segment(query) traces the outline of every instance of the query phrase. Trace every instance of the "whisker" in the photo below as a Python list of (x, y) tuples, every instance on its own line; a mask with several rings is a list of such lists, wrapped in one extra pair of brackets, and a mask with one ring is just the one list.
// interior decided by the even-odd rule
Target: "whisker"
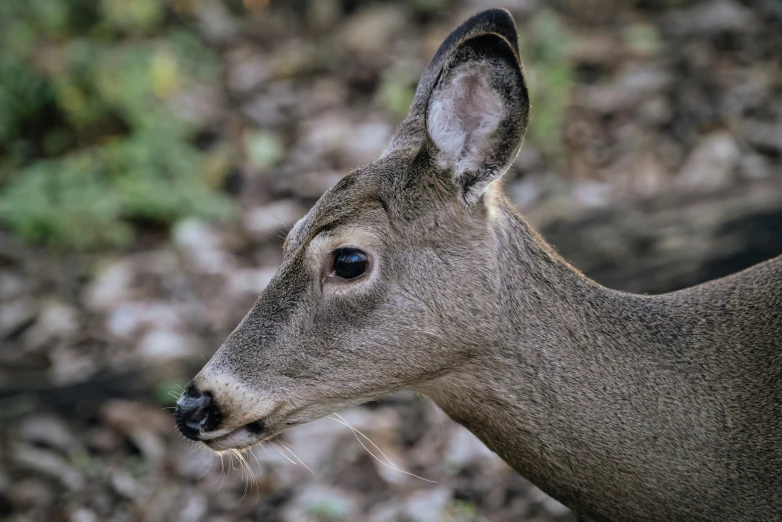
[(224, 463), (224, 459), (223, 458), (224, 454), (223, 452), (219, 452), (218, 454), (220, 458), (221, 464), (220, 485), (218, 488), (218, 491), (221, 490), (225, 482), (226, 474)]
[[(203, 453), (202, 451), (202, 456), (207, 456), (208, 458), (207, 462), (208, 466), (206, 466), (206, 471), (201, 474), (198, 478), (198, 480), (199, 480), (206, 476), (211, 470), (214, 460), (214, 455), (209, 455), (209, 451), (204, 451)], [(204, 467), (204, 465), (201, 466)]]
[(244, 471), (242, 467), (241, 468), (241, 463), (239, 463), (239, 467), (237, 469), (237, 464), (233, 462), (233, 458), (235, 454), (234, 450), (228, 449), (230, 455), (231, 455), (230, 459), (232, 464), (232, 469), (237, 472), (236, 473), (236, 478), (240, 478), (243, 482), (244, 480)]
[(239, 451), (240, 456), (241, 454), (241, 459), (244, 464), (246, 470), (253, 486), (257, 489), (257, 481), (255, 477), (255, 474), (252, 469), (245, 455), (246, 448), (245, 450)]
[(249, 452), (253, 457), (258, 465), (259, 470), (262, 474), (263, 470), (263, 469), (260, 463), (260, 462), (255, 454), (252, 447), (249, 450)]
[[(227, 450), (231, 456), (232, 464), (233, 462), (233, 456), (237, 454), (237, 450), (232, 448), (232, 449)], [(241, 466), (241, 463), (240, 466), (240, 470), (241, 478), (244, 479), (244, 470)], [(243, 480), (243, 481), (245, 485), (245, 489), (244, 491), (246, 495), (246, 481)], [(244, 498), (243, 496), (242, 499)]]
[(223, 461), (222, 456), (218, 453), (215, 454), (220, 458), (220, 475), (217, 477), (215, 479), (210, 486), (214, 486), (220, 479), (223, 473)]
[(251, 477), (253, 488), (256, 492), (256, 501), (260, 500), (259, 499), (259, 489), (257, 477), (255, 472), (253, 471), (250, 463), (246, 456), (246, 452), (252, 454), (251, 446), (242, 450), (243, 458), (245, 461), (248, 473)]
[[(259, 473), (263, 473), (263, 469), (253, 449), (253, 447), (248, 448), (248, 450), (258, 465), (259, 471)], [(260, 500), (260, 489), (258, 486), (257, 481), (257, 477), (256, 480), (256, 505)]]
[[(436, 483), (436, 481), (430, 480), (398, 468), (382, 451), (379, 447), (360, 431), (354, 428), (344, 421), (331, 416), (325, 417), (328, 418), (346, 426), (351, 429), (354, 435), (358, 441), (367, 452), (371, 456), (380, 463), (380, 464), (393, 470), (419, 479), (431, 483)], [(367, 447), (360, 439), (359, 434), (363, 437), (384, 456), (388, 463), (385, 462), (375, 455)], [(333, 414), (335, 415), (340, 416), (337, 414)]]
[(383, 451), (363, 433), (357, 429), (351, 426), (343, 417), (336, 413), (332, 414), (337, 418), (338, 418), (341, 423), (348, 427), (356, 433), (360, 435), (370, 443), (373, 447), (377, 449), (380, 453), (393, 468), (397, 470), (397, 467)]
[[(238, 462), (239, 460), (241, 475), (243, 480), (245, 484), (244, 492), (242, 498), (239, 500), (243, 500), (246, 496), (252, 476), (252, 472), (249, 468), (249, 466), (241, 452), (237, 449), (231, 449), (232, 454), (236, 455)], [(245, 474), (248, 469), (250, 473)]]
[(289, 451), (291, 455), (309, 471), (314, 475), (316, 475), (316, 473), (311, 469), (294, 453), (293, 449), (290, 445), (279, 439), (279, 442)]
[[(291, 444), (287, 443), (283, 442), (285, 441), (279, 440), (288, 447), (292, 449), (293, 449), (293, 446)], [(308, 455), (314, 458), (315, 458), (315, 455), (310, 452), (306, 452)]]
[[(231, 471), (234, 470), (233, 456), (227, 449), (225, 453), (229, 459), (229, 463), (226, 467), (226, 476), (223, 482), (223, 483), (228, 482), (230, 482), (231, 478)], [(222, 483), (221, 486), (222, 488)]]
[[(256, 505), (260, 500), (260, 489), (258, 485), (257, 477), (253, 470), (252, 471), (251, 465), (245, 455), (246, 453), (250, 453), (254, 458), (255, 456), (252, 450), (252, 446), (240, 450), (247, 465), (248, 474), (250, 477), (252, 482), (253, 488), (256, 492)], [(257, 457), (255, 460), (257, 461)], [(260, 463), (259, 466), (260, 469)]]
[(229, 450), (229, 453), (228, 453), (231, 466), (231, 469), (235, 471), (237, 471), (237, 469), (233, 461), (233, 451)]
[(275, 441), (269, 441), (270, 444), (286, 459), (294, 465), (298, 464), (292, 460), (283, 452), (280, 449), (274, 442)]
[(185, 441), (192, 442), (194, 442), (189, 439), (186, 439), (181, 433), (176, 425), (170, 427), (170, 429), (174, 432), (177, 437), (178, 438)]

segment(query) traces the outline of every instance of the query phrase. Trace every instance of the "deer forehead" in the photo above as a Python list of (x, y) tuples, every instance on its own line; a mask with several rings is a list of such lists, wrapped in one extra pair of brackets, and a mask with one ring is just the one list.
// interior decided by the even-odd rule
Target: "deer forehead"
[(380, 247), (380, 239), (387, 230), (390, 217), (387, 212), (388, 201), (394, 198), (388, 174), (389, 169), (397, 171), (405, 167), (400, 163), (381, 160), (356, 170), (346, 175), (333, 187), (323, 194), (310, 211), (292, 227), (286, 238), (284, 248), (287, 253), (303, 246), (310, 250), (315, 239), (323, 236), (314, 246), (318, 248), (327, 246), (335, 247), (351, 244), (355, 246)]
[[(381, 236), (369, 225), (364, 226), (361, 224), (345, 224), (332, 230), (320, 233), (311, 240), (307, 248), (312, 255), (317, 256), (331, 252), (341, 247), (359, 247), (366, 250), (376, 251), (384, 246)], [(367, 221), (371, 223), (372, 219)]]
[(339, 248), (351, 246), (373, 251), (380, 249), (384, 244), (382, 239), (388, 228), (388, 218), (378, 198), (367, 198), (345, 203), (343, 208), (324, 210), (316, 208), (294, 225), (286, 240), (285, 251), (289, 252), (301, 248), (310, 257), (318, 258)]

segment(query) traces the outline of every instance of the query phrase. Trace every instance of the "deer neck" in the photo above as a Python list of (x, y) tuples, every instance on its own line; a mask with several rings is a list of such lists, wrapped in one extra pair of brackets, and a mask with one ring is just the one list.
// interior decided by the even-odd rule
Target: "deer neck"
[(604, 449), (622, 447), (601, 436), (611, 423), (611, 413), (598, 403), (606, 393), (605, 382), (621, 388), (624, 364), (632, 366), (632, 356), (622, 343), (623, 331), (638, 318), (636, 296), (609, 290), (589, 280), (568, 264), (523, 220), (507, 202), (500, 202), (492, 211), (492, 238), (498, 263), (497, 308), (502, 314), (487, 331), (485, 355), (472, 359), (456, 371), (418, 389), (430, 397), (452, 418), (466, 427), (518, 471), (548, 493), (571, 506), (605, 505), (605, 492), (595, 492), (594, 498), (588, 498), (593, 484), (614, 482), (602, 478), (603, 470), (613, 469), (606, 461), (622, 457), (626, 466), (634, 467), (628, 455), (612, 455)]

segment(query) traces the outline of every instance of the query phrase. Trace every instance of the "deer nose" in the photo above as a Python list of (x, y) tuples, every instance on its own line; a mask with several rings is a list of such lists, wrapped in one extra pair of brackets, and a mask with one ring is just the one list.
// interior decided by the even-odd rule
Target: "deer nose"
[(182, 435), (191, 440), (199, 440), (199, 434), (215, 430), (221, 422), (221, 413), (210, 391), (200, 392), (195, 385), (191, 382), (183, 392), (177, 402), (175, 415), (176, 423)]

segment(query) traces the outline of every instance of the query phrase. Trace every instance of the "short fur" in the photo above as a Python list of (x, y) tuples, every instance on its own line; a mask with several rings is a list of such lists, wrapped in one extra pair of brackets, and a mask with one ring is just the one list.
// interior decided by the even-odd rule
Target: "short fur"
[[(289, 427), (406, 387), (425, 393), (524, 476), (558, 500), (594, 520), (631, 521), (775, 520), (782, 515), (782, 257), (723, 279), (667, 295), (643, 296), (611, 291), (586, 278), (557, 255), (519, 215), (493, 179), (506, 170), (521, 145), (529, 108), (512, 19), (506, 11), (491, 10), (472, 17), (447, 38), (423, 76), (410, 112), (382, 158), (343, 177), (289, 233), (280, 270), (245, 318), (193, 382), (194, 389), (211, 392), (222, 414), (219, 428), (198, 436), (214, 449), (244, 446), (276, 435)], [(362, 249), (372, 258), (369, 274), (354, 281), (338, 281), (329, 275), (333, 250), (342, 245)], [(457, 124), (444, 124), (445, 136), (429, 126), (456, 117)], [(493, 112), (482, 116), (473, 110), (482, 104)]]

